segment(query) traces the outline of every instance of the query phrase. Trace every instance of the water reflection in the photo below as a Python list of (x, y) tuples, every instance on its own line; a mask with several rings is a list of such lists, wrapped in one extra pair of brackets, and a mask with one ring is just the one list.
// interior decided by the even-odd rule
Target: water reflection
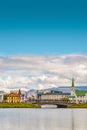
[(0, 129), (7, 130), (87, 130), (87, 110), (85, 109), (0, 109)]
[(74, 123), (74, 130), (87, 130), (87, 109), (73, 109), (73, 115), (72, 113), (73, 117), (73, 120), (72, 120)]
[(76, 130), (73, 128), (75, 128), (74, 123), (74, 112), (72, 108), (71, 110), (71, 117), (72, 121), (71, 119), (72, 125), (72, 130)]

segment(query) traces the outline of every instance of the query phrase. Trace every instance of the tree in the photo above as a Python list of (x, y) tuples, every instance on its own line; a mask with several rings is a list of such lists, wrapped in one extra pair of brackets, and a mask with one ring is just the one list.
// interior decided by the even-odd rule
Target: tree
[(69, 99), (70, 98), (66, 97), (61, 100), (66, 101), (67, 101), (68, 103)]
[(7, 100), (7, 95), (4, 95), (3, 98), (3, 100)]

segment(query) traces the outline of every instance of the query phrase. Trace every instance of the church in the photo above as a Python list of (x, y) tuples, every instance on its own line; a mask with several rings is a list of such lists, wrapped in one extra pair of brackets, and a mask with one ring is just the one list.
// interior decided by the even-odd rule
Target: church
[(72, 79), (71, 93), (71, 96), (69, 96), (69, 100), (73, 103), (87, 103), (87, 90), (81, 90), (75, 89), (74, 79)]

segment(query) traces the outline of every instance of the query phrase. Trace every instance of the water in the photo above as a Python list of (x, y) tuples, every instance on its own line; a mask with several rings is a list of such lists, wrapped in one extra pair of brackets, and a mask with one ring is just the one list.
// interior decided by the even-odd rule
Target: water
[(87, 109), (12, 109), (8, 108), (10, 109), (0, 109), (0, 130), (87, 130)]

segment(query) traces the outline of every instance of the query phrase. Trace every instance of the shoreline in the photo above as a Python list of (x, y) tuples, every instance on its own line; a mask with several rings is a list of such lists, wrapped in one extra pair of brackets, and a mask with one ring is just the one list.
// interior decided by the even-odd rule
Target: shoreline
[(67, 108), (87, 108), (87, 104), (69, 104), (68, 103)]
[(0, 103), (0, 108), (41, 108), (41, 106), (37, 104), (27, 103)]
[[(41, 108), (41, 105), (29, 103), (0, 103), (0, 108)], [(67, 104), (66, 110), (68, 108), (87, 108), (87, 104)], [(64, 107), (59, 107), (59, 108), (63, 108)], [(57, 109), (58, 109), (58, 108), (57, 108)]]

